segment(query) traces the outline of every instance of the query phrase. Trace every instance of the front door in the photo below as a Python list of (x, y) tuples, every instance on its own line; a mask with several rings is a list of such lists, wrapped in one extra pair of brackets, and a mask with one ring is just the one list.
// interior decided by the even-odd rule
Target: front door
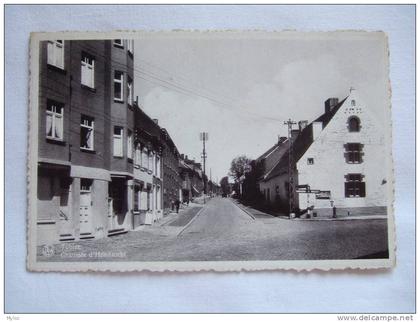
[(92, 210), (91, 187), (91, 182), (86, 181), (82, 179), (80, 194), (80, 234), (88, 234), (92, 232)]

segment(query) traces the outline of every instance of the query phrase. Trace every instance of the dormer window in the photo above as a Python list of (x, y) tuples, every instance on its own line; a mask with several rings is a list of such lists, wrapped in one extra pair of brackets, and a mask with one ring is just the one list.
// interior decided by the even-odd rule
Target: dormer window
[(348, 126), (349, 132), (359, 132), (360, 130), (360, 119), (358, 117), (354, 116), (353, 116), (348, 119)]

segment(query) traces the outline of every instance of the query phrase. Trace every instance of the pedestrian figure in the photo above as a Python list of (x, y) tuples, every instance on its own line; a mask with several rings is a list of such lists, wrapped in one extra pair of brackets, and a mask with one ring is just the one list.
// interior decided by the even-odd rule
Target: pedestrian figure
[(336, 209), (337, 209), (334, 205), (333, 208), (333, 218), (337, 218), (337, 214)]
[(174, 211), (175, 207), (175, 203), (173, 199), (171, 199), (171, 210)]
[(180, 200), (178, 199), (176, 199), (175, 204), (176, 209), (176, 213), (180, 212), (179, 211), (180, 205)]

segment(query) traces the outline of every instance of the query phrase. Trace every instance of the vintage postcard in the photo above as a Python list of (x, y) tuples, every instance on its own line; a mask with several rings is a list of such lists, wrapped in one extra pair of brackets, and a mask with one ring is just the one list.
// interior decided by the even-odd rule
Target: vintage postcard
[(32, 33), (30, 43), (29, 150), (28, 155), (28, 269), (34, 271), (238, 271), (291, 269), (310, 270), (392, 268), (395, 264), (395, 231), (393, 213), (393, 167), (391, 141), (391, 92), (387, 36), (384, 32), (342, 31), (333, 32), (193, 31), (133, 32), (81, 32)]

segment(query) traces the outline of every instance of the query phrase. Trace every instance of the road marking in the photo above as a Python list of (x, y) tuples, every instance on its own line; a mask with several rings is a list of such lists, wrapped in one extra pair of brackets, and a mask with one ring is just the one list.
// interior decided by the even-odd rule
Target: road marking
[(201, 213), (206, 207), (204, 205), (197, 213), (183, 228), (177, 235), (177, 237), (181, 235), (192, 223)]

